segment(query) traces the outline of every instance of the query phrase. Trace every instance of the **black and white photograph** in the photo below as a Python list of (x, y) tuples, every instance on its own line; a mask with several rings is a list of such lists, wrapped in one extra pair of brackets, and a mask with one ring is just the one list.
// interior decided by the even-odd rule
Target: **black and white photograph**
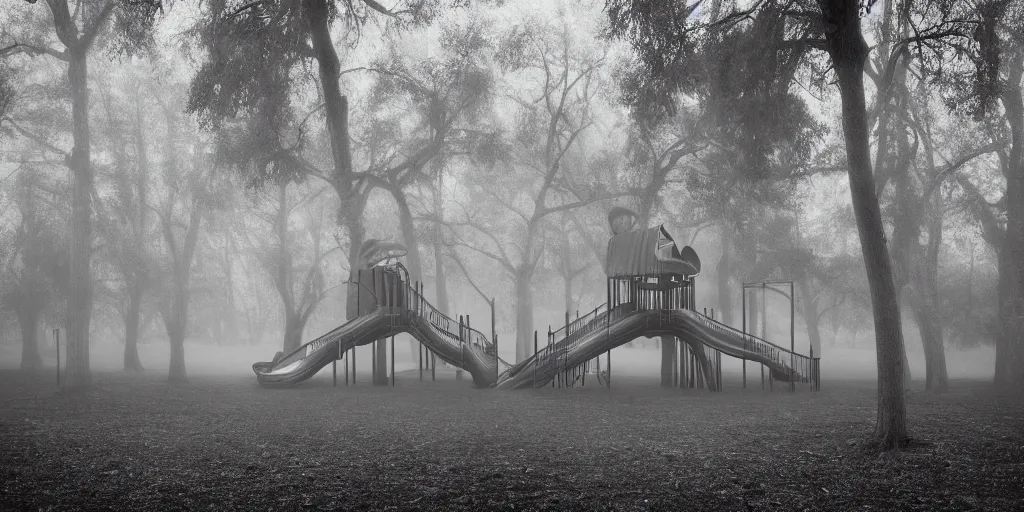
[(0, 5), (0, 511), (1024, 511), (1024, 0), (1, 0)]

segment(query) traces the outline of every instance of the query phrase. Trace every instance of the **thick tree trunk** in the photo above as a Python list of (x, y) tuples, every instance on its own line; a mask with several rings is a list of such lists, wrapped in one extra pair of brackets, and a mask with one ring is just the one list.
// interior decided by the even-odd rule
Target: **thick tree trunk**
[(534, 323), (532, 279), (532, 269), (527, 267), (523, 263), (517, 271), (515, 277), (516, 303), (516, 363), (520, 362), (531, 356), (533, 352), (533, 332), (535, 328)]
[(292, 312), (286, 312), (285, 317), (284, 337), (283, 346), (283, 352), (287, 354), (295, 350), (300, 346), (305, 325), (305, 321), (296, 314)]
[(184, 351), (184, 340), (187, 328), (187, 283), (179, 281), (183, 278), (187, 281), (187, 276), (181, 276), (179, 272), (175, 272), (174, 297), (172, 298), (171, 317), (168, 321), (167, 329), (170, 345), (169, 381), (178, 383), (187, 382), (186, 366)]
[(928, 226), (928, 244), (921, 270), (918, 275), (923, 306), (918, 315), (918, 320), (921, 330), (922, 344), (925, 350), (926, 374), (926, 390), (945, 392), (948, 388), (948, 375), (944, 349), (944, 337), (941, 319), (942, 315), (939, 293), (938, 268), (939, 264), (938, 259), (942, 241), (942, 220), (941, 205), (930, 204), (934, 206)]
[[(410, 279), (413, 283), (423, 280), (422, 261), (416, 234), (415, 223), (407, 199), (401, 190), (396, 186), (390, 190), (398, 208), (400, 226), (407, 251), (405, 262), (409, 273)], [(418, 358), (419, 343), (414, 337), (408, 336), (408, 345), (410, 357)]]
[(142, 371), (143, 367), (139, 356), (138, 345), (142, 298), (143, 294), (143, 288), (139, 278), (135, 278), (130, 285), (128, 310), (125, 319), (125, 338), (124, 369), (127, 371)]
[(919, 327), (926, 366), (925, 370), (926, 390), (945, 392), (948, 388), (948, 379), (944, 351), (942, 345), (942, 330), (937, 316), (928, 301), (913, 304), (914, 315)]
[(16, 316), (21, 331), (22, 341), (22, 347), (21, 370), (26, 371), (33, 371), (42, 367), (42, 361), (39, 350), (38, 343), (39, 321), (39, 311), (19, 311)]
[(1008, 300), (1008, 279), (1004, 278), (1010, 273), (1009, 267), (1010, 265), (1005, 250), (1001, 247), (996, 249), (998, 275), (997, 292), (999, 312), (998, 317), (1000, 326), (996, 334), (994, 381), (995, 386), (1008, 386), (1011, 381), (1011, 371), (1010, 358), (1008, 353), (1011, 341), (1004, 331), (1003, 312), (1003, 306)]
[(92, 286), (90, 270), (91, 250), (91, 193), (93, 181), (90, 159), (90, 136), (88, 120), (87, 57), (84, 50), (69, 48), (68, 76), (71, 88), (74, 144), (70, 160), (72, 188), (72, 209), (69, 221), (70, 274), (66, 308), (67, 350), (67, 387), (80, 389), (88, 387), (91, 383), (89, 356), (89, 338), (92, 303)]
[(907, 438), (905, 400), (902, 382), (904, 369), (901, 357), (903, 342), (899, 305), (872, 172), (863, 77), (868, 48), (861, 31), (858, 0), (833, 0), (820, 3), (826, 30), (826, 44), (835, 70), (842, 103), (843, 128), (846, 145), (853, 210), (856, 218), (872, 301), (876, 341), (878, 376), (878, 400), (876, 438), (882, 449), (898, 448)]
[(1003, 355), (1007, 360), (1005, 383), (1024, 387), (1024, 98), (1022, 94), (1021, 84), (1024, 73), (1024, 51), (1016, 50), (1008, 64), (1008, 85), (1001, 94), (1001, 99), (1011, 131), (1011, 147), (1006, 172), (1006, 191), (1005, 196), (1007, 208), (1006, 234), (1002, 251), (1005, 255), (1005, 276), (1000, 274), (1000, 280), (1005, 282), (1004, 299), (1000, 305), (1001, 328), (1004, 346)]
[(422, 266), (419, 248), (417, 240), (414, 220), (407, 200), (401, 190), (396, 187), (391, 192), (397, 206), (399, 214), (399, 221), (404, 243), (408, 252), (405, 257), (406, 265), (410, 275), (410, 279), (414, 281), (422, 280)]

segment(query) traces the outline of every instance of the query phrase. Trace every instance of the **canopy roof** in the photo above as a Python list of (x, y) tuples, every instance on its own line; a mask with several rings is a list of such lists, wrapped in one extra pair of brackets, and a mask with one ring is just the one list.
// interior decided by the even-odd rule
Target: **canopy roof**
[(629, 231), (615, 235), (609, 240), (606, 261), (606, 272), (609, 277), (668, 275), (691, 276), (699, 274), (701, 263), (694, 250), (688, 246), (680, 250), (663, 224), (647, 229)]

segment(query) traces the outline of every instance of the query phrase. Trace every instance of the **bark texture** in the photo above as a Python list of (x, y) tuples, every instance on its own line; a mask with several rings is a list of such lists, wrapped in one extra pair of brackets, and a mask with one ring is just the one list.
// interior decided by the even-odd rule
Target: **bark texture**
[(872, 302), (876, 343), (878, 374), (878, 399), (876, 439), (883, 449), (900, 447), (907, 439), (905, 400), (902, 383), (904, 367), (901, 357), (903, 342), (900, 312), (872, 169), (863, 78), (868, 49), (861, 30), (858, 0), (819, 0), (825, 28), (826, 44), (836, 75), (842, 103), (842, 117), (853, 209), (856, 219)]

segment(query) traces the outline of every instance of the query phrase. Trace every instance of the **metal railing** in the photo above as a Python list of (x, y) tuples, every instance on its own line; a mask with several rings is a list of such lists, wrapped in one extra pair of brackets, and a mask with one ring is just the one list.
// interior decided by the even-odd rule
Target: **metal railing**
[(803, 355), (774, 344), (756, 336), (749, 334), (720, 322), (702, 313), (695, 312), (697, 316), (705, 326), (741, 337), (744, 341), (744, 351), (758, 355), (769, 360), (785, 369), (784, 374), (787, 380), (797, 382), (811, 384), (813, 389), (818, 389), (820, 381), (819, 367), (820, 357), (816, 358), (812, 355)]

